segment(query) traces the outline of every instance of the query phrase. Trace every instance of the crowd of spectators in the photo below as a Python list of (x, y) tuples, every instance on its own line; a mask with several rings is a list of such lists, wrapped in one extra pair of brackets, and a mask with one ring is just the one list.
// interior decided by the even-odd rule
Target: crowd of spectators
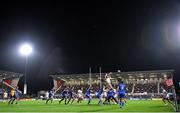
[(152, 93), (158, 93), (158, 84), (156, 83), (148, 83), (146, 84), (135, 84), (134, 87), (134, 92), (132, 93), (145, 93), (143, 92)]
[[(145, 93), (143, 92), (150, 93), (158, 93), (158, 84), (156, 83), (151, 83), (141, 84), (137, 84), (129, 83), (131, 84), (126, 84), (126, 90), (127, 88), (126, 92), (129, 93)], [(89, 84), (87, 84), (81, 85), (83, 84), (79, 85), (67, 86), (62, 86), (61, 90), (60, 90), (61, 92), (64, 88), (68, 87), (70, 88), (74, 87), (73, 88), (75, 92), (79, 89), (82, 88), (84, 93), (89, 86)], [(92, 84), (92, 91), (97, 91), (99, 89), (100, 85), (98, 84)], [(159, 87), (159, 91), (161, 94), (161, 87), (163, 87), (163, 84), (160, 84)], [(118, 87), (118, 85), (113, 85), (113, 86), (116, 90)]]

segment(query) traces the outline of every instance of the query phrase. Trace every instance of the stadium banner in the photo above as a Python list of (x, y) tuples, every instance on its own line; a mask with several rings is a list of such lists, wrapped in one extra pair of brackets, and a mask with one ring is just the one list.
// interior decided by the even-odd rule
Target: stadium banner
[(54, 78), (53, 82), (54, 80), (54, 89), (58, 89), (62, 84), (61, 80), (55, 80)]
[(166, 80), (166, 85), (169, 87), (173, 86), (173, 82), (172, 78)]
[(7, 84), (11, 84), (11, 80), (10, 79), (7, 79), (3, 81), (7, 83)]
[(18, 85), (19, 79), (20, 78), (15, 78), (11, 79), (6, 79), (3, 81), (10, 85), (14, 87)]
[(13, 80), (12, 78), (11, 85), (15, 87), (16, 86), (18, 85), (19, 79), (20, 78), (14, 78)]

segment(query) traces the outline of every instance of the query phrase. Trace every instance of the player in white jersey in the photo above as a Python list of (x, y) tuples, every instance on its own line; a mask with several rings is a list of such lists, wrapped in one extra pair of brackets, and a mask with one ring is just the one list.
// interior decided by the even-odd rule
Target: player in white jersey
[(103, 89), (103, 96), (105, 99), (103, 103), (104, 104), (108, 104), (108, 91), (109, 91), (108, 87), (107, 87)]
[(117, 98), (118, 98), (118, 93), (116, 89), (114, 89), (115, 94), (114, 97)]
[(77, 93), (78, 97), (78, 98), (77, 102), (80, 103), (83, 99), (83, 91), (82, 90), (84, 89), (80, 88)]
[(162, 87), (163, 98), (162, 96), (162, 101), (163, 101), (165, 105), (167, 105), (166, 101), (170, 103), (171, 105), (169, 93), (163, 88)]
[(106, 98), (107, 96), (107, 91), (105, 89), (103, 92), (103, 97)]
[(109, 88), (112, 88), (113, 89), (110, 78), (110, 76), (112, 73), (111, 72), (107, 74), (107, 72), (105, 76), (106, 81), (108, 84)]
[[(118, 99), (118, 92), (115, 88), (114, 90), (115, 94), (114, 97), (117, 101)], [(115, 101), (114, 104), (116, 104)]]

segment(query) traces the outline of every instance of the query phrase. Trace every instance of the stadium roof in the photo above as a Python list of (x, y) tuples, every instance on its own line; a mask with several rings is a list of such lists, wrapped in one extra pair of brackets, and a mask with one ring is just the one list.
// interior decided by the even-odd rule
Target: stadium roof
[[(141, 71), (125, 72), (112, 72), (111, 77), (112, 79), (115, 78), (133, 79), (133, 78), (137, 79), (148, 78), (146, 79), (151, 78), (163, 78), (170, 74), (171, 76), (174, 72), (174, 70), (154, 70), (150, 71)], [(89, 77), (89, 73), (85, 73), (87, 74), (69, 74), (49, 75), (55, 79), (70, 80), (77, 79), (75, 80), (80, 79), (78, 80), (88, 79)], [(100, 78), (100, 73), (91, 73), (91, 78), (94, 79)], [(103, 78), (106, 73), (101, 73), (102, 77)]]
[(13, 72), (5, 71), (0, 70), (0, 79), (5, 79), (18, 78), (23, 76), (23, 74)]

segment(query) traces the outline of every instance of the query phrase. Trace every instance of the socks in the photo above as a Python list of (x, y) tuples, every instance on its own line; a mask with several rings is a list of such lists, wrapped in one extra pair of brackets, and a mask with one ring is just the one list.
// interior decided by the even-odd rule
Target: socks
[(121, 102), (119, 103), (121, 108), (124, 107), (124, 102)]
[(122, 107), (124, 107), (124, 102), (122, 102)]
[(122, 102), (118, 103), (120, 104), (120, 107), (122, 107)]

